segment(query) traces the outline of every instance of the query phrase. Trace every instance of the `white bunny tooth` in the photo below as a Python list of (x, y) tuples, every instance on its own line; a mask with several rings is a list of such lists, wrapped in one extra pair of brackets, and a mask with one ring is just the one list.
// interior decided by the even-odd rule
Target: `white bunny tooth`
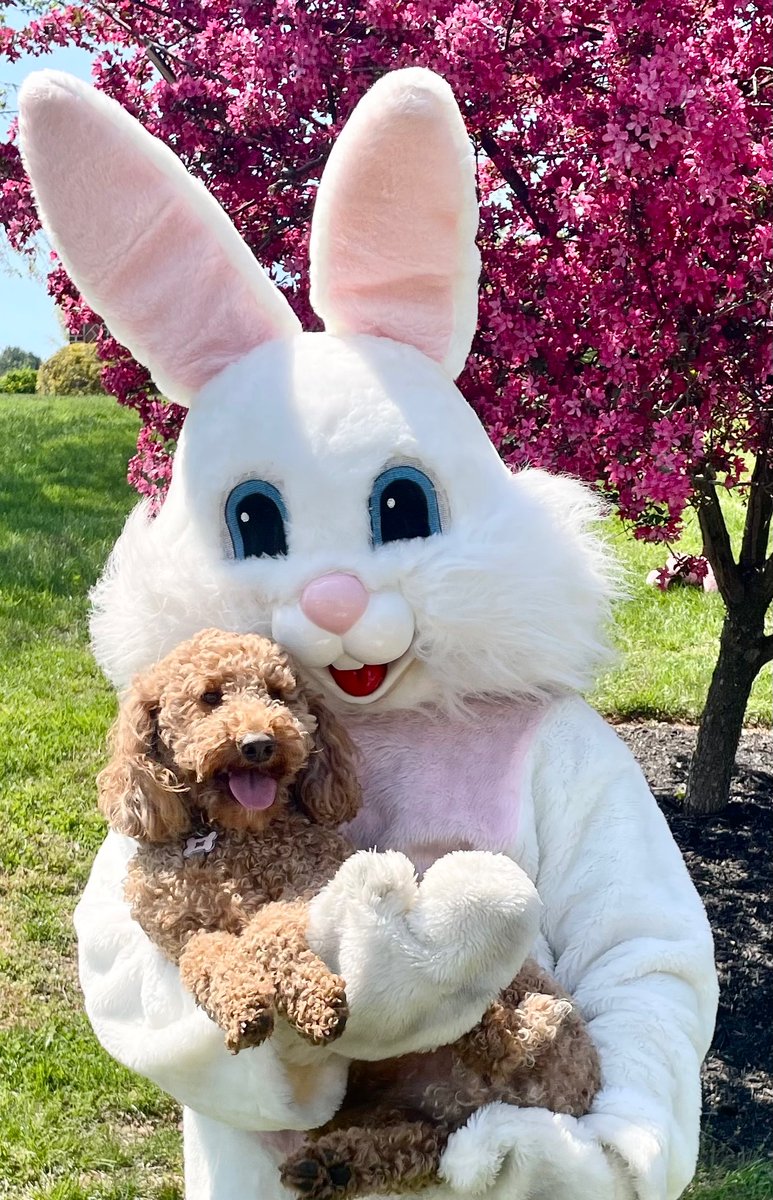
[(402, 656), (409, 648), (413, 639), (415, 627), (413, 613), (406, 600), (398, 592), (377, 592), (371, 596), (366, 611), (355, 625), (343, 635), (343, 649), (346, 655), (364, 663), (377, 664), (392, 662)]
[(353, 658), (346, 654), (343, 654), (331, 664), (336, 670), (359, 670), (364, 664), (363, 662)]
[(288, 605), (275, 608), (272, 618), (272, 637), (305, 665), (311, 667), (324, 667), (341, 656), (343, 649), (340, 637), (321, 628), (309, 620), (297, 605)]

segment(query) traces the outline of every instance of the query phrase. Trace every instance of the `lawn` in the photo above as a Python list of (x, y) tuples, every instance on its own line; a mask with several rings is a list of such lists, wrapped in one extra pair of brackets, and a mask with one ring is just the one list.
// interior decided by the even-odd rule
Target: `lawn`
[[(646, 718), (698, 722), (716, 659), (724, 609), (719, 594), (706, 594), (694, 588), (677, 588), (665, 593), (645, 583), (649, 570), (664, 565), (668, 548), (634, 540), (615, 517), (608, 523), (608, 536), (626, 570), (629, 601), (616, 606), (614, 640), (618, 653), (616, 665), (600, 682), (590, 700), (601, 711), (612, 718)], [(767, 667), (756, 679), (746, 716), (747, 724), (770, 724), (773, 711), (773, 669)], [(723, 499), (723, 509), (736, 553), (740, 546), (744, 515), (741, 503), (728, 493)], [(690, 553), (701, 553), (701, 539), (696, 515), (690, 510), (678, 550)]]
[[(104, 829), (95, 809), (93, 778), (102, 760), (104, 735), (113, 711), (112, 693), (90, 660), (86, 636), (87, 594), (133, 500), (123, 476), (136, 434), (136, 419), (105, 398), (49, 399), (12, 397), (0, 402), (0, 672), (4, 681), (0, 720), (0, 787), (3, 835), (0, 844), (0, 1062), (0, 1196), (23, 1200), (177, 1200), (181, 1197), (178, 1115), (175, 1105), (148, 1083), (124, 1071), (99, 1049), (83, 1016), (75, 972), (71, 914)], [(601, 683), (594, 700), (610, 712), (696, 717), (710, 672), (721, 612), (718, 600), (691, 593), (660, 595), (640, 582), (647, 569), (661, 563), (664, 551), (631, 544), (615, 526), (610, 532), (631, 568), (632, 602), (618, 609), (617, 637), (626, 662)], [(690, 1200), (769, 1200), (773, 1190), (770, 1164), (705, 1165)], [(751, 717), (770, 719), (770, 677), (757, 687)]]

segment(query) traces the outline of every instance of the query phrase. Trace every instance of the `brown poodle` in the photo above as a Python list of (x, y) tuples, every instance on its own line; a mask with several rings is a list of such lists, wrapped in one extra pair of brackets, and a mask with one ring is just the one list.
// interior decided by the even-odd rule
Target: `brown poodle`
[(360, 798), (351, 743), (326, 708), (302, 687), (287, 657), (268, 639), (207, 630), (185, 643), (136, 680), (123, 703), (112, 735), (113, 761), (99, 776), (100, 807), (111, 827), (138, 840), (140, 849), (130, 864), (126, 893), (133, 915), (154, 943), (179, 966), (183, 982), (224, 1033), (233, 1052), (262, 1042), (272, 1030), (275, 1010), (281, 1012), (300, 1035), (314, 1043), (325, 1043), (342, 1033), (347, 1015), (344, 985), (305, 944), (306, 903), (354, 849), (333, 827), (354, 817)]
[[(140, 847), (129, 868), (126, 891), (133, 915), (156, 945), (180, 967), (181, 978), (201, 1006), (224, 1031), (232, 1052), (261, 1043), (270, 1033), (278, 1011), (305, 1040), (325, 1044), (342, 1034), (347, 1013), (344, 985), (306, 945), (307, 904), (355, 849), (334, 827), (353, 819), (360, 801), (353, 748), (345, 732), (318, 697), (304, 688), (289, 657), (267, 638), (206, 629), (135, 680), (112, 731), (113, 760), (99, 776), (100, 808), (114, 829), (137, 840)], [(314, 1200), (416, 1189), (435, 1179), (448, 1136), (482, 1105), (497, 1100), (579, 1115), (587, 1111), (599, 1084), (598, 1058), (580, 1016), (549, 976), (529, 962), (474, 1029), (450, 1047), (377, 1063), (352, 1063), (344, 1106), (281, 1170), (285, 1185)]]

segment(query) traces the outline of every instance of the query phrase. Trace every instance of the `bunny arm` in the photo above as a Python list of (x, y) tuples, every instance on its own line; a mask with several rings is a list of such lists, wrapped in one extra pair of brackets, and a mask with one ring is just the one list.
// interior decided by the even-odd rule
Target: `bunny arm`
[(350, 857), (310, 906), (308, 945), (344, 979), (351, 1016), (334, 1052), (306, 1046), (280, 1021), (269, 1041), (233, 1056), (224, 1048), (221, 1031), (196, 1005), (174, 965), (164, 957), (132, 918), (123, 894), (128, 862), (137, 847), (133, 841), (110, 832), (96, 859), (87, 887), (75, 913), (81, 982), (89, 1018), (100, 1041), (112, 1055), (196, 1111), (243, 1130), (309, 1129), (327, 1121), (338, 1108), (346, 1085), (347, 1061), (353, 1057), (383, 1058), (452, 1041), (476, 1023), (487, 1006), (517, 972), (537, 933), (540, 904), (535, 890), (523, 871), (505, 856), (471, 852), (450, 854), (433, 866), (419, 885), (411, 862), (402, 854), (359, 852)]
[(484, 1193), (492, 1200), (517, 1200), (547, 1196), (552, 1200), (674, 1200), (693, 1176), (697, 1154), (700, 1110), (700, 1065), (710, 1043), (718, 1000), (711, 933), (702, 905), (668, 829), (631, 754), (612, 730), (579, 699), (556, 705), (534, 745), (534, 821), (541, 854), (536, 882), (544, 904), (543, 929), (555, 955), (557, 979), (579, 1004), (601, 1056), (603, 1086), (589, 1115), (580, 1119), (495, 1104), (481, 1111), (450, 1140), (441, 1174), (458, 1194)]

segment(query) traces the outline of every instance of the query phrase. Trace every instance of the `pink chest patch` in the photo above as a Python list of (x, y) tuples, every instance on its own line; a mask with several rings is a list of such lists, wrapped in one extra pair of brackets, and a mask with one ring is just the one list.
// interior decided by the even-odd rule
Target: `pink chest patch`
[(360, 847), (403, 851), (422, 872), (440, 856), (454, 849), (484, 849), (504, 852), (514, 845), (524, 784), (524, 761), (544, 709), (496, 702), (479, 702), (462, 718), (423, 712), (398, 712), (353, 719), (348, 728), (362, 756), (363, 809), (346, 831)]

